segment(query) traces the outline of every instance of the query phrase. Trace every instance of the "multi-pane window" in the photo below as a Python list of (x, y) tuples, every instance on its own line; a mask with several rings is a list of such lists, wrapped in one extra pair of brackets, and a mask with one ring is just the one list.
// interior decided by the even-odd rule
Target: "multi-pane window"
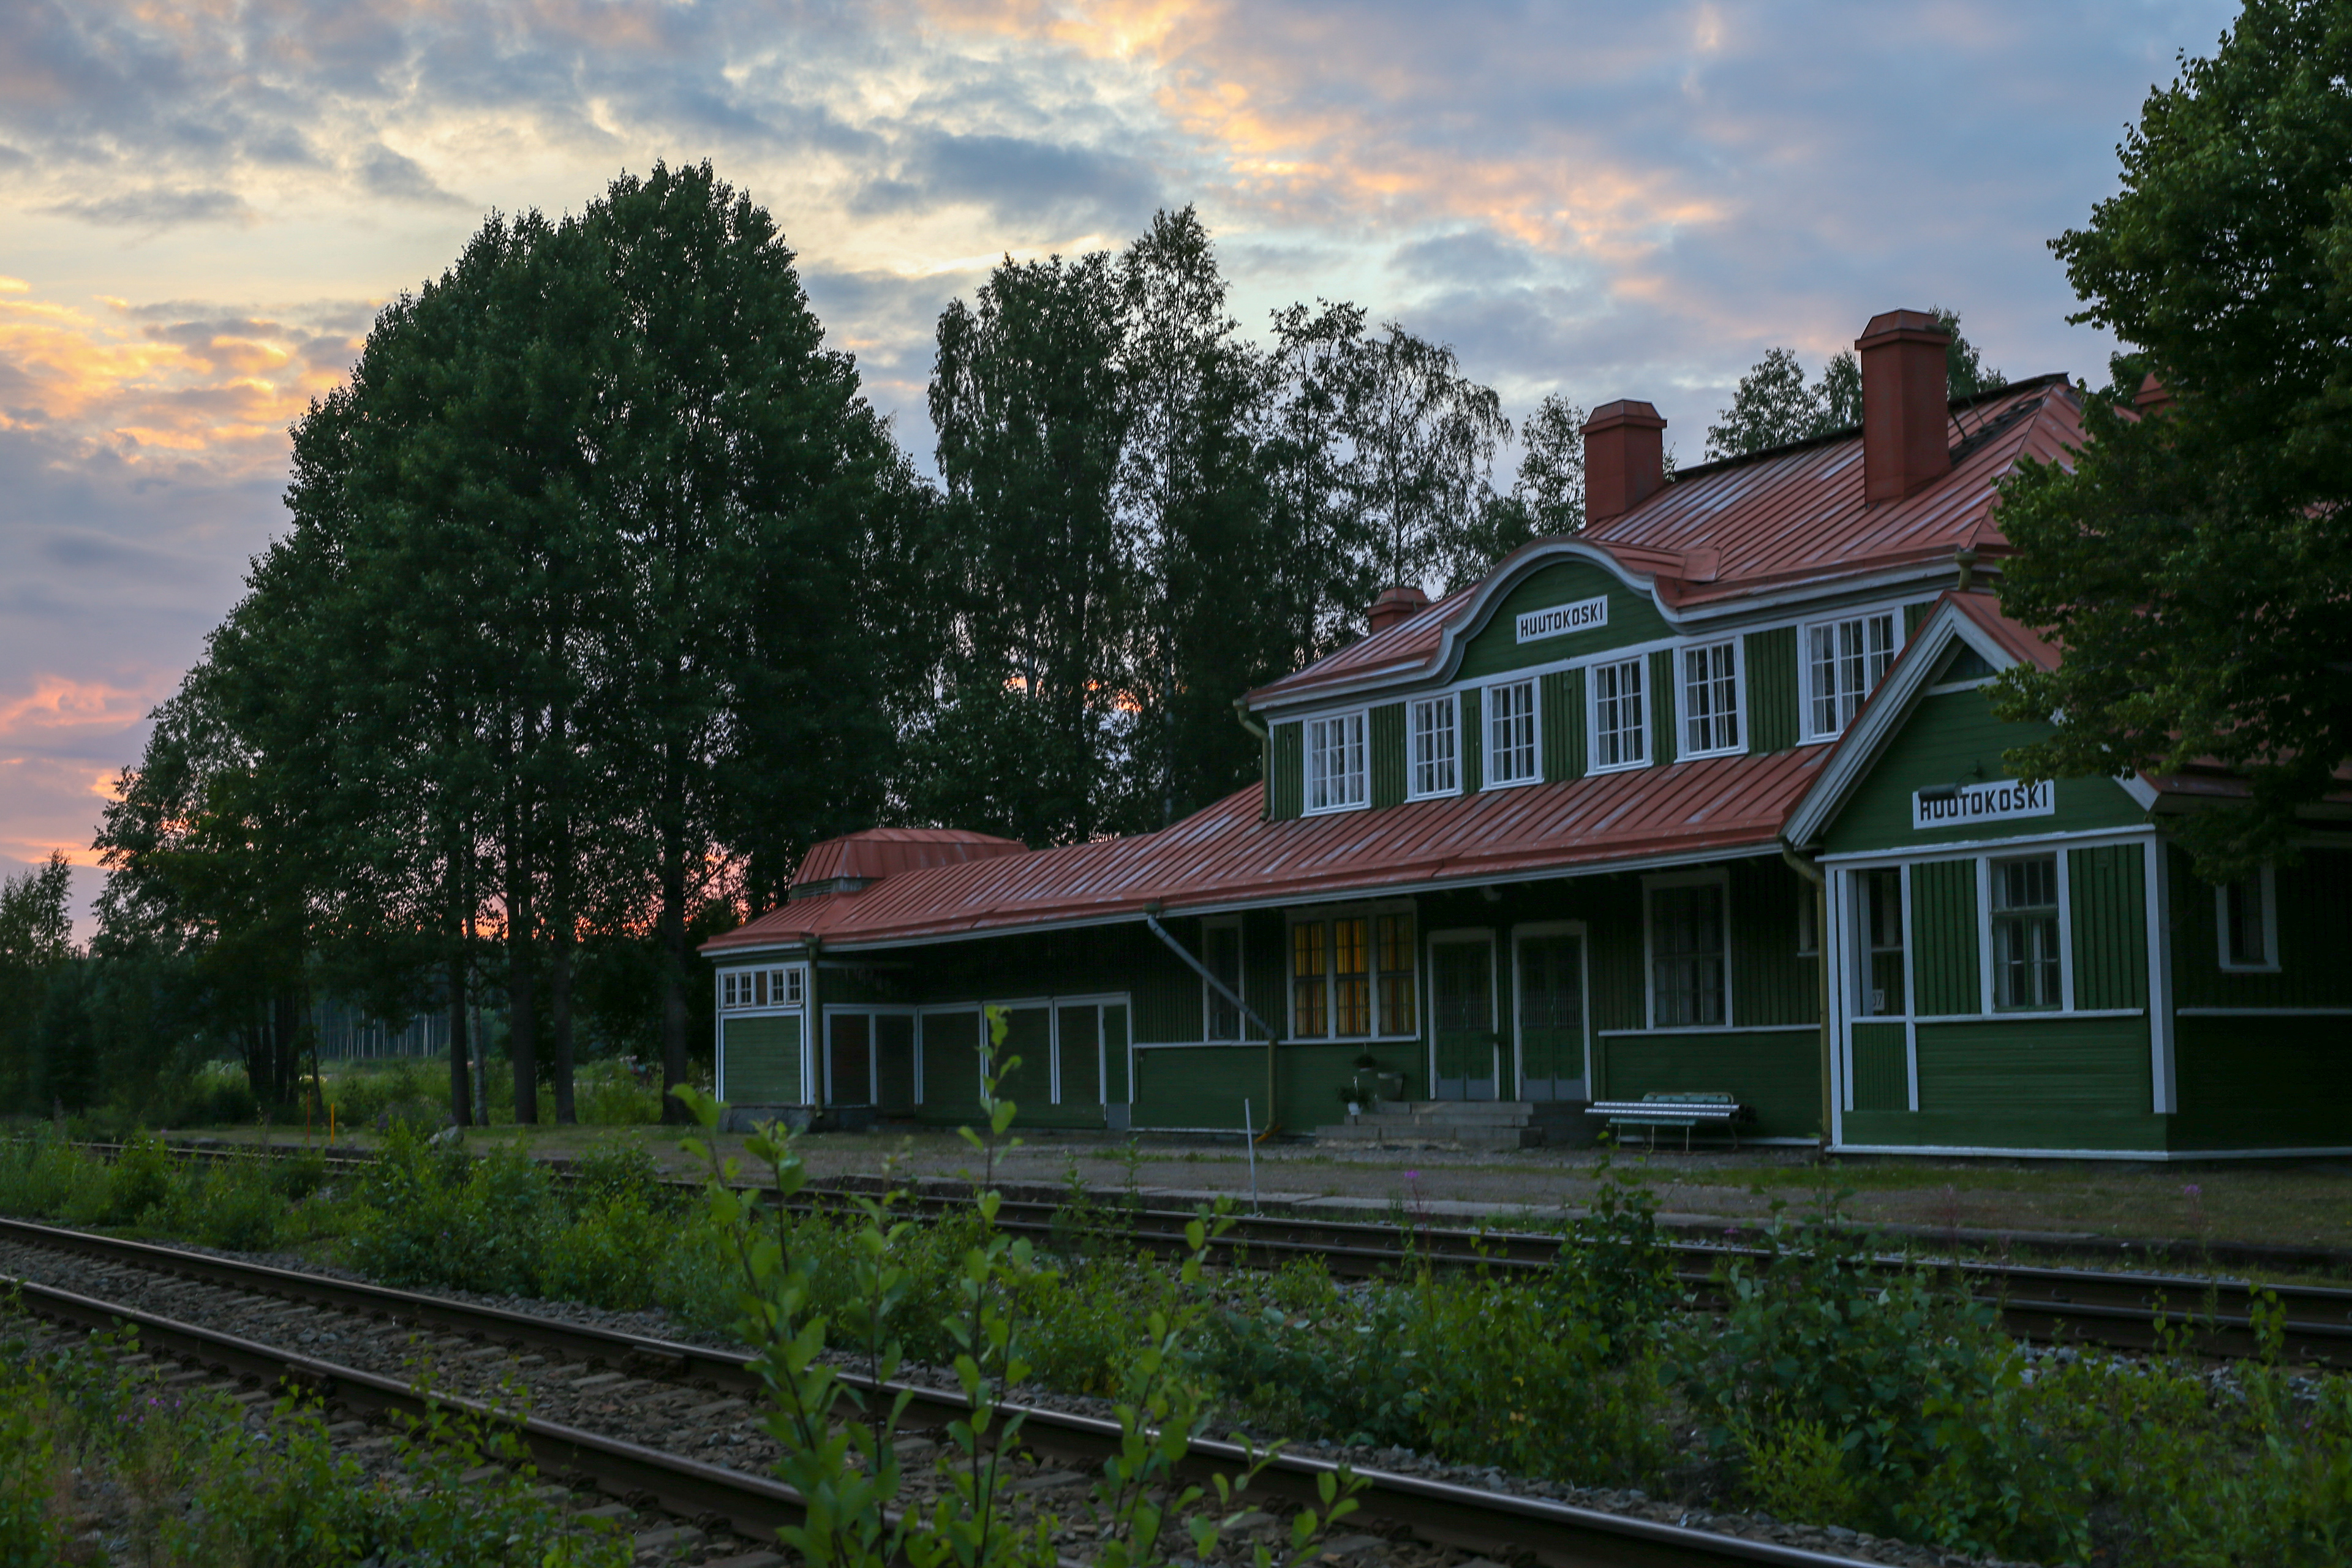
[(1293, 1001), (1292, 1035), (1297, 1037), (1324, 1037), (1328, 1034), (1328, 927), (1320, 920), (1296, 922), (1291, 928), (1291, 962)]
[(1418, 1031), (1414, 916), (1408, 912), (1297, 919), (1291, 925), (1292, 1034), (1298, 1037), (1360, 1037), (1407, 1036)]
[(1310, 813), (1360, 807), (1367, 802), (1366, 715), (1362, 711), (1307, 721), (1305, 736), (1306, 809)]
[(1727, 753), (1740, 750), (1741, 739), (1736, 644), (1728, 641), (1682, 650), (1681, 657), (1685, 755), (1689, 756)]
[(1528, 679), (1487, 688), (1485, 696), (1488, 744), (1486, 778), (1489, 786), (1534, 781), (1539, 777), (1536, 681)]
[(1857, 923), (1862, 962), (1858, 977), (1857, 1012), (1865, 1016), (1895, 1016), (1907, 1012), (1901, 874), (1899, 868), (1867, 870), (1857, 874)]
[(1897, 647), (1895, 613), (1885, 612), (1813, 625), (1805, 629), (1807, 720), (1810, 739), (1831, 738), (1842, 732), (1891, 665)]
[[(1243, 994), (1241, 929), (1237, 923), (1205, 924), (1202, 931), (1203, 965), (1233, 997)], [(1206, 1039), (1235, 1042), (1243, 1038), (1242, 1017), (1238, 1005), (1215, 987), (1203, 984)]]
[(1990, 863), (1991, 892), (1990, 920), (1995, 1006), (2001, 1009), (2054, 1009), (2062, 1005), (2058, 873), (2055, 855), (2046, 855)]
[(1650, 890), (1650, 944), (1653, 1026), (1662, 1028), (1723, 1025), (1726, 1021), (1724, 888), (1717, 882), (1656, 887)]
[(2273, 872), (2266, 868), (2251, 877), (2223, 885), (2218, 890), (2222, 968), (2237, 970), (2270, 970), (2278, 967)]
[(1592, 667), (1590, 673), (1593, 707), (1592, 766), (1597, 770), (1637, 766), (1647, 761), (1643, 661), (1638, 658)]
[(1382, 914), (1375, 917), (1375, 959), (1381, 1033), (1394, 1036), (1417, 1032), (1418, 1018), (1415, 978), (1417, 972), (1413, 914), (1408, 912)]
[(1454, 795), (1459, 788), (1457, 752), (1457, 699), (1451, 695), (1415, 700), (1409, 709), (1410, 796), (1420, 798)]
[(797, 966), (781, 968), (727, 972), (720, 975), (722, 1010), (733, 1010), (775, 1006), (798, 1006), (802, 1005), (803, 971)]

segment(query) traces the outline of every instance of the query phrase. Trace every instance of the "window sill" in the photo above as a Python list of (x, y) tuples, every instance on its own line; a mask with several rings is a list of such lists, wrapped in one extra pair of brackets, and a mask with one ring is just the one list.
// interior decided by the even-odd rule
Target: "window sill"
[(1449, 789), (1426, 793), (1408, 793), (1405, 798), (1407, 804), (1427, 801), (1458, 798), (1463, 793), (1458, 784)]
[(2236, 964), (2224, 963), (2218, 965), (2221, 973), (2229, 974), (2276, 974), (2282, 973), (2282, 966), (2276, 963), (2259, 964)]
[(1693, 761), (1747, 755), (1747, 749), (1744, 745), (1716, 749), (1686, 751), (1679, 754), (1676, 761)]
[(1345, 805), (1302, 808), (1302, 817), (1328, 816), (1370, 809), (1369, 800)]
[(1653, 765), (1648, 759), (1611, 764), (1593, 764), (1587, 769), (1587, 776), (1638, 771)]
[(1540, 784), (1544, 782), (1540, 774), (1525, 778), (1499, 781), (1489, 779), (1483, 783), (1480, 793)]

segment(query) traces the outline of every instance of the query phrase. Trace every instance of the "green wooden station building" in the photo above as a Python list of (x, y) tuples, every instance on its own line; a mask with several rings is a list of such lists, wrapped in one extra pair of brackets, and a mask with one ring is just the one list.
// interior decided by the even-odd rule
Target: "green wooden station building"
[(1925, 312), (1877, 316), (1861, 337), (1864, 427), (1665, 477), (1661, 417), (1638, 401), (1602, 406), (1585, 426), (1588, 527), (1520, 548), (1477, 585), (1433, 603), (1410, 587), (1382, 594), (1363, 639), (1236, 704), (1265, 739), (1264, 781), (1158, 833), (1045, 849), (959, 831), (877, 828), (812, 848), (788, 902), (705, 945), (717, 966), (719, 1094), (734, 1105), (815, 1107), (943, 1124), (974, 1113), (983, 1007), (1006, 1008), (1023, 1122), (1075, 1129), (1304, 1131), (1345, 1120), (1349, 1099), (1514, 1103), (1572, 1128), (1584, 1103), (1664, 1092), (1728, 1094), (1743, 1110), (1739, 1138), (1853, 1151), (2156, 1159), (2352, 1152), (2352, 799), (2314, 816), (2299, 863), (2229, 887), (2199, 882), (2167, 826), (2242, 787), (2222, 773), (2018, 784), (2000, 759), (2026, 732), (1992, 716), (1984, 687), (2001, 668), (2060, 653), (1998, 612), (1998, 482), (2021, 460), (2060, 461), (2084, 440), (2074, 389), (2053, 375), (1954, 404), (1944, 393), (1945, 339)]

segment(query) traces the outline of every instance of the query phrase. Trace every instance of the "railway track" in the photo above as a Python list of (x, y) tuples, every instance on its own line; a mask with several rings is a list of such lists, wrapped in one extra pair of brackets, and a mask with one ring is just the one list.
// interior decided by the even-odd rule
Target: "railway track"
[[(21, 1279), (14, 1286), (26, 1310), (88, 1331), (124, 1322), (138, 1329), (142, 1348), (270, 1389), (289, 1382), (354, 1412), (423, 1414), (429, 1403), (513, 1425), (544, 1471), (581, 1478), (616, 1496), (646, 1500), (673, 1515), (761, 1542), (800, 1517), (800, 1499), (789, 1487), (739, 1465), (718, 1464), (615, 1433), (612, 1420), (514, 1418), (512, 1390), (468, 1393), (330, 1358), (312, 1345), (394, 1341), (403, 1328), (454, 1350), (443, 1361), (504, 1357), (508, 1373), (528, 1361), (556, 1368), (569, 1386), (596, 1385), (601, 1410), (628, 1405), (622, 1426), (650, 1407), (692, 1403), (740, 1415), (761, 1384), (743, 1352), (619, 1332), (607, 1328), (20, 1221), (0, 1221), (6, 1268), (21, 1276), (31, 1253), (60, 1254), (92, 1263), (109, 1295)], [(1486, 1490), (1409, 1474), (1358, 1469), (1360, 1513), (1347, 1524), (1385, 1530), (1388, 1537), (1350, 1536), (1340, 1559), (1367, 1567), (1384, 1562), (1444, 1562), (1430, 1546), (1506, 1559), (1532, 1555), (1549, 1568), (1718, 1568), (1736, 1563), (1780, 1564), (1781, 1568), (1851, 1568), (1864, 1559), (1515, 1492)], [(1116, 1423), (1068, 1411), (1025, 1407), (1021, 1439), (1035, 1464), (1023, 1487), (1049, 1502), (1057, 1486), (1081, 1488), (1087, 1477), (1056, 1466), (1097, 1467), (1119, 1448)], [(1255, 1509), (1311, 1505), (1335, 1462), (1285, 1454), (1260, 1470), (1245, 1500)], [(910, 1384), (887, 1386), (908, 1392), (910, 1442), (967, 1412), (955, 1391)], [(1195, 1473), (1238, 1475), (1251, 1460), (1236, 1445), (1196, 1443), (1187, 1464)], [(110, 1297), (135, 1293), (142, 1279), (193, 1305), (183, 1318)], [(758, 1444), (729, 1447), (759, 1463)], [(1897, 1547), (1896, 1560), (1931, 1560)]]
[[(2250, 1279), (2145, 1271), (2081, 1269), (2024, 1263), (1947, 1260), (1928, 1264), (1948, 1288), (1998, 1310), (2008, 1331), (2021, 1339), (2137, 1352), (2168, 1347), (2222, 1359), (2249, 1358), (2262, 1350), (2261, 1315), (2275, 1314), (2282, 1352), (2290, 1362), (2352, 1368), (2352, 1288), (2259, 1284)], [(1424, 1265), (1444, 1268), (1482, 1268), (1497, 1274), (1534, 1277), (1551, 1268), (1562, 1243), (1556, 1234), (1384, 1225), (1280, 1215), (1238, 1215), (1214, 1247), (1218, 1258), (1239, 1267), (1269, 1267), (1312, 1257), (1340, 1278), (1370, 1279)], [(1120, 1207), (1115, 1198), (1089, 1221), (1100, 1240), (1180, 1256), (1192, 1211)], [(1665, 1243), (1680, 1282), (1704, 1302), (1718, 1270), (1738, 1260), (1760, 1265), (1770, 1253), (1753, 1245), (1670, 1240)], [(1040, 1242), (1066, 1237), (1072, 1226), (1061, 1199), (1006, 1198), (1000, 1210), (999, 1227)], [(970, 1198), (931, 1183), (913, 1199), (916, 1211), (936, 1216), (967, 1208)], [(855, 1194), (844, 1189), (812, 1189), (791, 1206), (804, 1210), (845, 1206)], [(373, 1156), (329, 1156), (337, 1174), (363, 1174)], [(1893, 1271), (1919, 1266), (1916, 1259), (1888, 1256), (1879, 1265)], [(255, 1157), (242, 1150), (194, 1151), (221, 1159)], [(121, 1145), (91, 1144), (92, 1151), (111, 1155)], [(679, 1181), (672, 1185), (698, 1193), (701, 1183)]]

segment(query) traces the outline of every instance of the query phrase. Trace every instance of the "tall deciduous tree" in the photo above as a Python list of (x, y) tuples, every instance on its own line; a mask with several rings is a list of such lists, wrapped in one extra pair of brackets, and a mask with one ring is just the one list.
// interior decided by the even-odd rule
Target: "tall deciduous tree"
[(53, 852), (44, 864), (0, 880), (0, 1105), (14, 1107), (26, 1104), (37, 1069), (37, 1045), (41, 1011), (57, 973), (73, 958), (69, 866), (62, 852)]
[(2058, 670), (2009, 675), (2001, 710), (2053, 723), (2055, 734), (2011, 757), (2028, 774), (2102, 774), (2217, 759), (2249, 781), (2250, 799), (2185, 818), (2179, 832), (2209, 874), (2222, 877), (2292, 853), (2298, 813), (2328, 791), (2352, 749), (2352, 25), (2344, 5), (2306, 0), (2252, 0), (2211, 58), (2184, 59), (2174, 83), (2151, 93), (2122, 146), (2122, 190), (2053, 243), (2085, 308), (2072, 319), (2110, 329), (2178, 400), (2170, 411), (2147, 420), (2096, 396), (2084, 411), (2090, 443), (2069, 464), (2026, 468), (2010, 485), (2000, 518), (2019, 553), (2000, 578), (2004, 609), (2062, 639), (2067, 655)]

